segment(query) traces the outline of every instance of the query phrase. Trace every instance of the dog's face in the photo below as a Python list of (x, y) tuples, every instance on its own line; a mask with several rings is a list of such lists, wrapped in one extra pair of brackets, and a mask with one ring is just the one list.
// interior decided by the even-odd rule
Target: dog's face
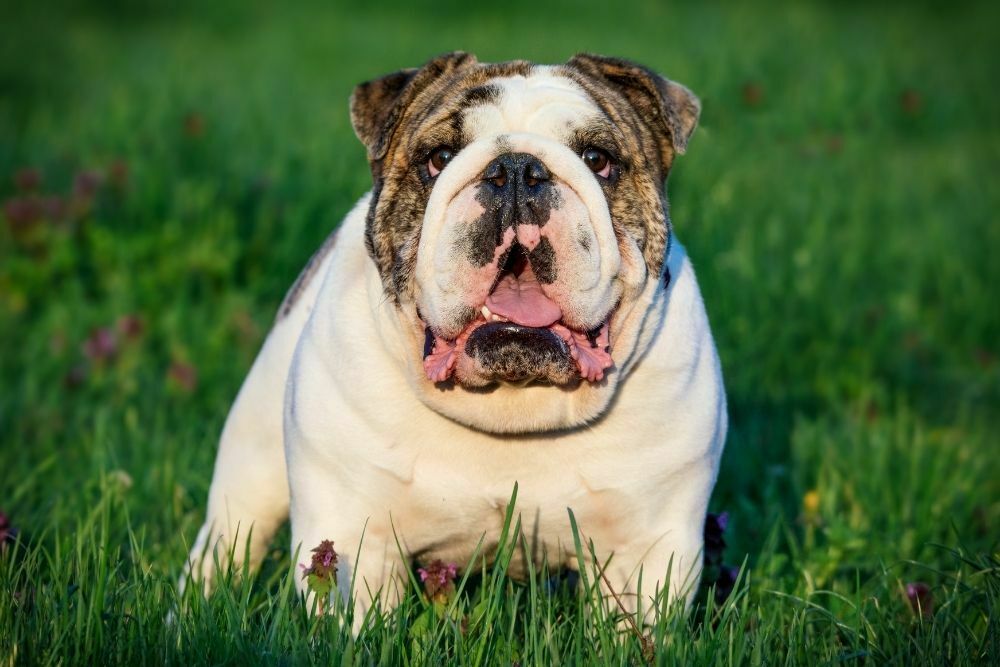
[(471, 55), (456, 53), (439, 57), (418, 70), (407, 70), (358, 86), (352, 98), (352, 122), (367, 149), (375, 181), (367, 222), (366, 242), (409, 348), (404, 361), (417, 394), (432, 408), (472, 426), (492, 432), (523, 432), (572, 427), (599, 416), (607, 408), (620, 377), (615, 365), (636, 351), (638, 319), (628, 316), (651, 281), (658, 283), (670, 237), (664, 181), (675, 154), (682, 152), (697, 121), (699, 102), (688, 90), (630, 62), (580, 54), (562, 66), (538, 66), (523, 61), (480, 65)]

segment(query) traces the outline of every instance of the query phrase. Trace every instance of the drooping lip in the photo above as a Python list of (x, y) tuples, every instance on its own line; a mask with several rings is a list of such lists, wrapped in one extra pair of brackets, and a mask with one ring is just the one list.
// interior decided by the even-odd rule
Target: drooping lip
[(528, 263), (516, 263), (499, 272), (492, 288), (476, 315), (455, 338), (449, 339), (439, 336), (421, 319), (425, 334), (423, 365), (426, 377), (434, 383), (447, 381), (453, 374), (461, 356), (466, 353), (466, 342), (479, 327), (492, 322), (507, 322), (526, 329), (547, 330), (563, 341), (583, 380), (598, 382), (604, 378), (604, 372), (612, 366), (610, 335), (610, 322), (613, 311), (596, 327), (588, 331), (571, 328), (563, 322), (561, 308), (546, 296)]
[[(523, 328), (550, 331), (564, 341), (571, 357), (577, 366), (581, 379), (596, 383), (603, 380), (605, 371), (613, 365), (610, 353), (610, 317), (602, 325), (588, 332), (572, 329), (559, 321), (545, 327), (527, 327)], [(433, 333), (432, 329), (424, 324), (425, 337), (423, 366), (427, 378), (435, 383), (447, 381), (452, 375), (469, 338), (476, 329), (488, 323), (487, 319), (481, 313), (454, 339), (445, 339)], [(493, 314), (488, 322), (511, 322)]]

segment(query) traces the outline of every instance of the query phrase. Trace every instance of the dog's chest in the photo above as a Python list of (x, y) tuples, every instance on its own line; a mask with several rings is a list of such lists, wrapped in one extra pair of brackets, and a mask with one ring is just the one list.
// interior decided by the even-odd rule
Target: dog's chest
[(537, 566), (544, 561), (553, 567), (574, 566), (576, 557), (570, 518), (570, 507), (577, 521), (584, 544), (589, 538), (602, 543), (620, 543), (629, 533), (628, 518), (635, 503), (627, 489), (616, 489), (610, 478), (594, 479), (580, 466), (550, 449), (539, 451), (524, 443), (511, 443), (490, 457), (482, 457), (474, 446), (466, 449), (465, 456), (442, 452), (415, 457), (408, 480), (395, 486), (393, 515), (408, 552), (418, 561), (426, 563), (436, 559), (463, 565), (477, 552), (489, 562), (495, 558), (516, 483), (516, 498), (507, 534), (508, 539), (517, 538), (510, 569), (517, 576), (523, 576), (529, 559)]

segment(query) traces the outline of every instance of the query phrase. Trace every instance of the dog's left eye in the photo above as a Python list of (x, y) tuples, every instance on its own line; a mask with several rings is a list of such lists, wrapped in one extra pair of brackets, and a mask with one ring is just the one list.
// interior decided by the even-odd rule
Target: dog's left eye
[(453, 158), (456, 152), (450, 147), (446, 146), (441, 146), (434, 150), (427, 162), (427, 168), (431, 177), (437, 176)]
[(597, 148), (589, 147), (583, 151), (581, 157), (590, 170), (600, 177), (607, 179), (610, 175), (612, 161), (607, 152)]

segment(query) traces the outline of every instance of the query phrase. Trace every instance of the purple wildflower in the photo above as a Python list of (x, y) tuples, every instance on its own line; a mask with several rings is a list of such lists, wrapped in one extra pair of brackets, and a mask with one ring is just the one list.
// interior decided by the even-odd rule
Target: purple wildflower
[(729, 522), (729, 515), (727, 511), (717, 514), (707, 513), (704, 531), (704, 556), (705, 564), (709, 566), (720, 566), (726, 545), (724, 534)]
[(453, 563), (446, 563), (438, 558), (432, 562), (425, 568), (418, 568), (418, 574), (424, 585), (425, 592), (428, 598), (436, 601), (445, 602), (455, 591), (454, 581), (457, 576), (457, 565)]
[(9, 518), (5, 512), (0, 511), (0, 549), (4, 549), (9, 543), (13, 543), (16, 538), (18, 531), (11, 524)]
[(84, 170), (76, 174), (74, 178), (73, 191), (74, 196), (78, 199), (86, 201), (91, 200), (96, 193), (102, 182), (102, 176), (99, 172)]
[(732, 593), (739, 574), (739, 567), (724, 565), (723, 561), (726, 544), (724, 533), (728, 527), (730, 518), (728, 512), (722, 512), (718, 514), (707, 513), (704, 531), (703, 567), (703, 583), (705, 587), (715, 586), (715, 599), (717, 604), (721, 604), (727, 600)]
[(743, 102), (747, 107), (756, 107), (760, 105), (763, 99), (763, 90), (760, 84), (753, 82), (747, 82), (742, 86), (741, 91)]
[(145, 322), (140, 316), (133, 314), (127, 314), (120, 317), (116, 323), (116, 328), (121, 335), (128, 340), (134, 340), (142, 336), (145, 330)]
[(108, 168), (107, 173), (107, 179), (110, 185), (116, 190), (120, 192), (125, 190), (128, 184), (129, 176), (129, 170), (127, 162), (119, 157), (113, 161)]
[(924, 617), (930, 617), (933, 613), (934, 602), (932, 593), (930, 588), (926, 583), (920, 582), (910, 582), (905, 585), (905, 594), (909, 604), (913, 612)]
[(974, 357), (977, 363), (984, 369), (990, 370), (997, 361), (997, 355), (988, 349), (981, 347), (977, 347), (974, 352)]
[(30, 227), (44, 217), (44, 211), (41, 200), (37, 197), (33, 196), (13, 197), (5, 201), (3, 207), (4, 215), (12, 231), (16, 232)]
[(923, 97), (918, 91), (911, 88), (902, 90), (899, 96), (899, 105), (904, 114), (911, 116), (916, 116), (920, 114), (923, 109), (924, 103)]
[(168, 380), (185, 392), (192, 392), (196, 388), (198, 380), (197, 371), (195, 367), (189, 364), (175, 360), (168, 369)]
[(18, 170), (14, 175), (13, 179), (17, 189), (22, 192), (34, 192), (40, 187), (42, 180), (41, 172), (36, 168), (27, 167)]
[(827, 138), (826, 145), (828, 153), (834, 155), (842, 152), (844, 145), (844, 139), (842, 135), (838, 134), (832, 134)]
[(183, 121), (184, 134), (190, 138), (199, 138), (204, 135), (206, 127), (205, 119), (203, 115), (197, 112), (193, 111), (186, 114)]
[(116, 333), (112, 328), (102, 327), (92, 331), (90, 336), (83, 342), (83, 352), (86, 357), (96, 362), (103, 362), (112, 360), (118, 354), (118, 338)]
[(327, 605), (329, 601), (329, 595), (334, 586), (336, 579), (338, 557), (335, 550), (333, 541), (325, 539), (316, 547), (312, 551), (311, 563), (308, 567), (303, 564), (299, 564), (303, 571), (303, 579), (307, 579), (307, 586), (315, 595), (321, 611), (325, 611)]
[(330, 579), (336, 574), (338, 557), (334, 548), (334, 542), (330, 540), (323, 540), (316, 548), (312, 549), (313, 556), (309, 567), (302, 565), (304, 573), (303, 577), (306, 578), (312, 575), (322, 579)]
[(57, 196), (42, 196), (35, 194), (28, 194), (20, 196), (12, 197), (3, 202), (3, 216), (15, 240), (24, 245), (35, 245), (41, 240), (36, 237), (36, 232), (43, 220), (60, 221), (66, 217), (66, 207), (61, 198)]

